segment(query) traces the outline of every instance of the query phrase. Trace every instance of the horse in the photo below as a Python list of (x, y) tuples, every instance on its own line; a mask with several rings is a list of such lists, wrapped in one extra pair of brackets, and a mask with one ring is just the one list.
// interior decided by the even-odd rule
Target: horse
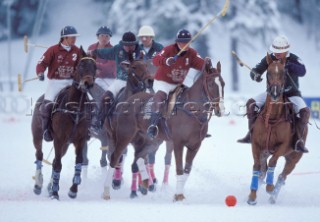
[[(89, 121), (86, 115), (86, 106), (89, 101), (87, 97), (87, 90), (93, 86), (96, 72), (96, 64), (94, 59), (87, 57), (85, 52), (82, 50), (83, 56), (79, 62), (73, 75), (73, 84), (63, 89), (58, 95), (55, 101), (51, 118), (51, 129), (53, 138), (54, 152), (55, 154), (52, 166), (52, 171), (51, 180), (48, 186), (49, 195), (53, 199), (59, 200), (59, 186), (60, 174), (62, 167), (61, 159), (66, 154), (69, 144), (74, 143), (76, 157), (75, 160), (75, 171), (71, 186), (68, 195), (71, 198), (76, 198), (78, 189), (78, 186), (81, 182), (81, 167), (83, 159), (82, 152), (87, 141)], [(36, 150), (36, 169), (34, 191), (38, 196), (41, 192), (43, 184), (42, 165), (43, 156), (42, 145), (43, 131), (41, 125), (41, 116), (39, 108), (44, 98), (44, 94), (37, 100), (32, 121), (32, 127), (33, 143)]]
[[(267, 61), (268, 65), (267, 74), (267, 96), (265, 104), (261, 111), (258, 115), (253, 127), (252, 136), (252, 151), (254, 163), (253, 166), (253, 172), (250, 189), (250, 193), (247, 202), (250, 205), (256, 205), (257, 191), (266, 176), (266, 190), (270, 195), (269, 202), (273, 204), (276, 200), (281, 188), (284, 184), (287, 177), (293, 170), (301, 158), (303, 153), (297, 152), (293, 150), (295, 129), (293, 123), (295, 119), (295, 116), (290, 103), (284, 92), (284, 86), (286, 79), (285, 61), (273, 61), (268, 53), (267, 56)], [(285, 165), (283, 171), (278, 177), (276, 184), (273, 183), (274, 177), (274, 171), (278, 160), (282, 155), (285, 159)]]
[[(159, 130), (158, 137), (154, 140), (161, 140), (172, 141), (174, 148), (177, 178), (177, 189), (174, 200), (179, 201), (184, 199), (183, 189), (187, 179), (191, 171), (193, 160), (200, 148), (202, 140), (205, 138), (208, 130), (208, 123), (211, 118), (213, 113), (218, 116), (222, 116), (224, 112), (224, 81), (221, 75), (221, 65), (218, 61), (217, 66), (211, 73), (204, 67), (199, 77), (195, 82), (192, 87), (184, 89), (178, 97), (174, 111), (164, 122), (163, 118), (159, 126)], [(104, 191), (102, 195), (105, 200), (110, 199), (110, 186), (114, 168), (117, 164), (124, 149), (129, 143), (133, 143), (135, 150), (135, 160), (137, 163), (144, 182), (144, 187), (147, 188), (148, 181), (144, 171), (143, 150), (134, 145), (136, 141), (145, 140), (149, 139), (146, 132), (149, 125), (150, 113), (150, 104), (149, 100), (153, 97), (150, 94), (141, 92), (132, 96), (127, 101), (126, 105), (119, 110), (119, 114), (113, 124), (114, 131), (110, 138), (110, 147), (111, 151), (110, 162), (110, 168), (108, 169), (104, 185)], [(183, 154), (184, 146), (187, 146), (186, 162), (183, 168)], [(185, 122), (189, 125), (183, 124)]]

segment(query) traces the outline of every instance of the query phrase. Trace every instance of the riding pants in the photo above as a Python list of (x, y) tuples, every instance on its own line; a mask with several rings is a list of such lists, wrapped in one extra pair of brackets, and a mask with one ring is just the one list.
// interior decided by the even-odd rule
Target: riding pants
[[(307, 107), (306, 103), (305, 102), (302, 97), (298, 96), (291, 96), (293, 97), (288, 97), (289, 101), (292, 102), (294, 110), (296, 114), (299, 113), (300, 110)], [(267, 95), (267, 92), (264, 92), (253, 98), (256, 102), (256, 106), (260, 107), (258, 108), (260, 109), (265, 103)]]
[(62, 89), (68, 86), (72, 85), (73, 80), (71, 79), (48, 79), (48, 83), (44, 98), (45, 100), (54, 101), (55, 98)]

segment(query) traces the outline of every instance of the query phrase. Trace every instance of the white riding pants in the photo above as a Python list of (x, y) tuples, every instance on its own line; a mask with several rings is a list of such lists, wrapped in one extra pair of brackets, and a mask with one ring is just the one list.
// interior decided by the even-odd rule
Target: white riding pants
[(113, 92), (111, 93), (115, 96), (113, 97), (116, 97), (120, 90), (126, 86), (126, 81), (119, 79), (115, 79), (112, 84), (111, 84), (107, 90), (111, 92)]
[(72, 85), (73, 80), (71, 79), (48, 79), (48, 83), (44, 98), (45, 100), (54, 101), (55, 98), (62, 89), (68, 86)]
[[(300, 110), (307, 107), (306, 103), (305, 102), (302, 97), (296, 96), (291, 96), (293, 97), (288, 97), (289, 101), (293, 103), (293, 107), (296, 114), (299, 113)], [(256, 105), (260, 108), (264, 105), (266, 100), (267, 94), (267, 92), (264, 92), (253, 98), (256, 102)]]
[(109, 88), (113, 83), (115, 79), (111, 78), (96, 78), (95, 81), (95, 83), (101, 87), (104, 91), (107, 91)]
[(154, 80), (153, 87), (154, 91), (157, 92), (160, 90), (164, 92), (168, 95), (170, 91), (172, 91), (176, 88), (178, 84), (174, 84), (168, 83), (164, 81), (158, 80)]

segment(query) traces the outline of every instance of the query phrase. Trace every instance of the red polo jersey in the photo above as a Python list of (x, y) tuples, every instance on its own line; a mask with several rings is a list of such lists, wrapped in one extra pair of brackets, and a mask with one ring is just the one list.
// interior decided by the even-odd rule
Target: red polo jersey
[(186, 51), (182, 53), (178, 57), (176, 61), (173, 65), (169, 66), (166, 65), (166, 59), (170, 57), (174, 57), (180, 50), (176, 44), (173, 44), (166, 47), (158, 54), (153, 58), (153, 64), (158, 67), (155, 75), (155, 79), (158, 80), (164, 81), (168, 83), (177, 84), (182, 83), (186, 77), (188, 73), (190, 68), (193, 68), (197, 70), (201, 70), (205, 62), (197, 52), (194, 48), (190, 48)]
[[(100, 58), (97, 57), (96, 59), (97, 69), (99, 70), (97, 73), (96, 77), (101, 78), (116, 78), (116, 65), (115, 61), (111, 60), (108, 60)], [(89, 46), (88, 49), (92, 51), (98, 48), (98, 43), (96, 43)], [(114, 47), (109, 43), (102, 48), (109, 48)]]
[(70, 51), (65, 50), (59, 43), (53, 46), (49, 47), (40, 59), (36, 67), (36, 74), (43, 73), (48, 68), (47, 78), (51, 79), (71, 79), (74, 71), (82, 56), (80, 49), (76, 46), (72, 46)]

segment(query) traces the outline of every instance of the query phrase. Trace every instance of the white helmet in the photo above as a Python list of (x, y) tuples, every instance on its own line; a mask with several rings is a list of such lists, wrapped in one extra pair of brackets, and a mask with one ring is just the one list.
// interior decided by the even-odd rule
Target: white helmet
[(147, 36), (155, 37), (155, 34), (153, 28), (150, 26), (143, 26), (139, 29), (138, 36), (138, 37)]
[(274, 39), (274, 40), (272, 44), (269, 49), (270, 49), (271, 52), (275, 53), (279, 53), (288, 52), (290, 47), (290, 45), (287, 37), (282, 35), (278, 36)]

